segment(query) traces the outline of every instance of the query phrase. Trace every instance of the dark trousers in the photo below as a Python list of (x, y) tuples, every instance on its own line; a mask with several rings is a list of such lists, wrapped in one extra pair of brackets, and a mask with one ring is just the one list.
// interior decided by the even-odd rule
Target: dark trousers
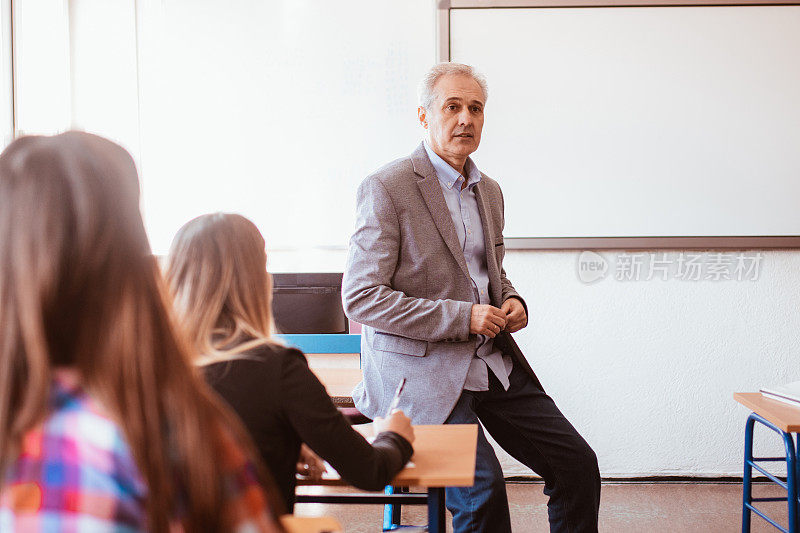
[[(597, 532), (600, 495), (600, 477), (595, 453), (558, 409), (554, 402), (526, 372), (515, 364), (511, 374), (509, 391), (505, 390), (490, 370), (489, 391), (464, 391), (445, 423), (464, 424), (481, 423), (500, 446), (512, 456), (541, 476), (545, 482), (544, 493), (549, 496), (548, 511), (551, 532)], [(476, 532), (499, 533), (511, 531), (509, 510), (504, 480), (500, 463), (479, 425), (475, 479), (473, 487), (449, 488), (446, 492), (446, 504), (453, 516), (454, 533)]]

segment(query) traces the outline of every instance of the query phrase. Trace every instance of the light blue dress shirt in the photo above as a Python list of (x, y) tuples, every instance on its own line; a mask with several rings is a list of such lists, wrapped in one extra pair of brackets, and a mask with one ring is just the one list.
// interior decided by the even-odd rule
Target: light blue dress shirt
[[(461, 245), (471, 278), (473, 289), (473, 303), (482, 304), (490, 304), (489, 291), (489, 282), (483, 229), (474, 188), (481, 179), (481, 174), (474, 162), (467, 157), (465, 168), (467, 187), (462, 189), (465, 178), (433, 151), (425, 140), (424, 147), (437, 175)], [(471, 362), (464, 386), (464, 390), (481, 391), (488, 390), (489, 377), (487, 368), (491, 369), (506, 391), (509, 386), (508, 377), (512, 368), (512, 359), (494, 348), (494, 340), (484, 335), (478, 335), (476, 343), (476, 353)]]

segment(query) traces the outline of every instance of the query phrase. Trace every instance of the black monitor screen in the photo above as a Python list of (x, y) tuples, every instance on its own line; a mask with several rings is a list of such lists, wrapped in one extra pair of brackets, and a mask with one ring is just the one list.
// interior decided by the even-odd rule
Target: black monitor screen
[(273, 273), (273, 312), (277, 333), (292, 334), (348, 333), (348, 322), (343, 309), (341, 291), (343, 273)]

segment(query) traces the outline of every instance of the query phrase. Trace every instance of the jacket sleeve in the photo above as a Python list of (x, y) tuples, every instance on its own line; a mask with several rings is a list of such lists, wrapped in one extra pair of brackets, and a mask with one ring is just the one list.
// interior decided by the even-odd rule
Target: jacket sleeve
[(292, 426), (304, 442), (318, 455), (329, 463), (348, 483), (365, 490), (380, 490), (402, 469), (413, 453), (412, 445), (404, 437), (392, 432), (380, 433), (372, 445), (360, 434), (354, 430), (333, 404), (324, 387), (308, 367), (303, 354), (291, 349), (284, 359), (280, 384), (281, 391), (282, 410)]
[(362, 182), (358, 190), (356, 229), (350, 241), (347, 266), (344, 273), (343, 294), (346, 314), (352, 320), (388, 333), (431, 342), (446, 341), (464, 341), (468, 339), (472, 303), (447, 299), (437, 301), (409, 296), (393, 288), (392, 283), (402, 246), (414, 245), (402, 241), (399, 218), (388, 192), (378, 176), (373, 175)]

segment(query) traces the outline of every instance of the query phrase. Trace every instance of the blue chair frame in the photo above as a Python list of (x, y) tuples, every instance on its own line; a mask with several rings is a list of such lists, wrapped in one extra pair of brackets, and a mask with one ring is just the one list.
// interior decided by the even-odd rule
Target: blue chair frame
[(305, 353), (314, 354), (361, 354), (361, 336), (357, 334), (280, 334), (275, 336), (282, 340), (287, 344), (299, 349)]
[[(751, 413), (746, 422), (745, 435), (745, 448), (743, 486), (742, 533), (750, 533), (751, 527), (751, 520), (753, 512), (784, 533), (798, 533), (798, 488), (797, 484), (800, 471), (797, 459), (800, 454), (800, 439), (796, 445), (792, 435), (782, 430), (756, 413)], [(758, 458), (753, 456), (753, 435), (756, 421), (780, 435), (783, 441), (785, 450), (785, 457), (764, 457)], [(786, 498), (777, 497), (761, 498), (753, 498), (752, 493), (752, 472), (753, 468), (764, 475), (772, 482), (780, 486), (788, 492)], [(775, 502), (786, 501), (788, 514), (788, 529), (784, 528), (762, 511), (755, 507), (754, 503), (761, 502)], [(756, 463), (761, 462), (781, 462), (786, 461), (787, 473), (787, 481), (784, 482)]]
[[(361, 353), (361, 336), (357, 334), (283, 334), (275, 336), (281, 339), (289, 345), (299, 349), (305, 353), (314, 354), (340, 354)], [(349, 503), (384, 503), (383, 531), (392, 531), (402, 528), (401, 521), (402, 503), (415, 505), (428, 503), (428, 495), (409, 493), (407, 488), (388, 485), (384, 490), (385, 497), (365, 495), (361, 496), (353, 495), (348, 497)], [(315, 502), (322, 503), (320, 497), (329, 503), (335, 503), (324, 496), (313, 496)], [(307, 496), (299, 495), (297, 502), (310, 501)], [(429, 528), (430, 532), (436, 530)]]

